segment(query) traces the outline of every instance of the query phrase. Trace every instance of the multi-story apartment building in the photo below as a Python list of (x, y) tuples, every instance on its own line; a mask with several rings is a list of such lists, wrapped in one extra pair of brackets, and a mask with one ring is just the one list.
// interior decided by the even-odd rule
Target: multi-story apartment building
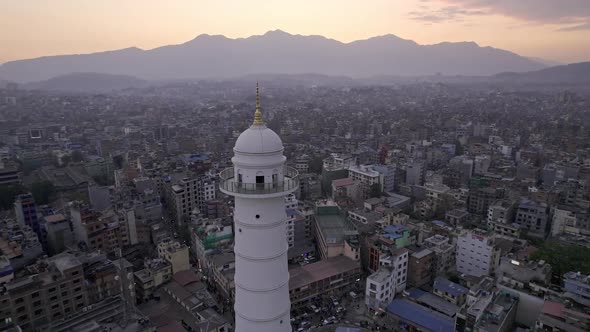
[(478, 277), (487, 276), (494, 272), (499, 263), (500, 255), (500, 250), (496, 244), (496, 237), (491, 233), (480, 229), (476, 229), (471, 231), (465, 231), (459, 235), (457, 243), (456, 260), (456, 266), (457, 272), (468, 275)]
[(348, 177), (359, 184), (362, 195), (364, 199), (370, 198), (371, 190), (373, 185), (378, 185), (380, 191), (383, 191), (383, 185), (384, 183), (382, 174), (376, 171), (369, 165), (361, 165), (357, 166), (350, 166), (348, 169)]
[(395, 180), (397, 166), (394, 164), (380, 164), (376, 165), (372, 165), (373, 170), (379, 172), (382, 177), (382, 183), (383, 181), (382, 190), (385, 192), (393, 192), (395, 189), (395, 184), (396, 178)]
[(36, 234), (40, 235), (40, 225), (37, 212), (37, 207), (34, 199), (31, 193), (16, 196), (14, 204), (16, 218), (19, 223), (24, 226), (25, 225), (30, 227)]
[(528, 230), (531, 234), (544, 237), (547, 229), (548, 213), (548, 207), (546, 203), (532, 201), (532, 200), (525, 199), (520, 202), (516, 214), (515, 223)]
[(0, 186), (9, 185), (14, 185), (22, 183), (21, 174), (19, 170), (18, 164), (12, 161), (0, 160)]
[(215, 181), (205, 176), (195, 176), (193, 177), (186, 177), (175, 183), (167, 183), (165, 186), (165, 200), (169, 210), (174, 220), (179, 224), (188, 219), (193, 211), (197, 209), (203, 212), (207, 211), (206, 202), (214, 200), (216, 196)]
[(134, 277), (136, 293), (136, 298), (138, 303), (147, 301), (151, 298), (153, 293), (158, 286), (171, 280), (172, 278), (172, 267), (170, 263), (163, 259), (146, 260), (144, 263), (145, 268), (141, 270), (134, 272)]
[(314, 216), (314, 232), (320, 256), (323, 259), (344, 255), (356, 261), (360, 260), (360, 244), (358, 238), (358, 231), (354, 225), (348, 219), (341, 215), (339, 207), (332, 201), (323, 201), (316, 204), (316, 212)]
[(307, 173), (309, 170), (309, 156), (305, 155), (303, 155), (295, 159), (295, 169), (300, 173)]
[(407, 280), (408, 278), (408, 286), (415, 287), (420, 287), (427, 284), (432, 280), (434, 264), (435, 264), (435, 257), (434, 252), (429, 249), (424, 248), (422, 249), (418, 249), (411, 252), (408, 261), (409, 266)]
[(455, 267), (455, 245), (450, 243), (449, 237), (444, 236), (438, 234), (424, 240), (424, 245), (434, 252), (435, 258), (435, 263), (434, 267), (435, 275), (445, 274), (446, 273)]
[(486, 215), (488, 212), (489, 206), (499, 199), (501, 199), (504, 195), (504, 190), (486, 187), (484, 188), (476, 188), (469, 191), (468, 204), (468, 212), (481, 215)]
[(567, 297), (584, 306), (590, 307), (590, 275), (584, 275), (578, 272), (569, 272), (564, 275), (564, 288), (566, 292), (566, 297)]
[(505, 200), (498, 200), (489, 206), (488, 211), (487, 219), (488, 225), (492, 225), (497, 223), (502, 224), (510, 224), (514, 221), (515, 210), (516, 204), (512, 201), (503, 199)]
[(406, 184), (411, 185), (424, 185), (425, 173), (426, 168), (424, 162), (420, 160), (415, 160), (410, 162), (405, 166), (406, 179)]
[(88, 294), (85, 286), (83, 264), (77, 258), (70, 254), (64, 253), (49, 258), (45, 269), (36, 274), (19, 278), (5, 284), (0, 290), (0, 330), (6, 322), (14, 321), (24, 330), (34, 330), (52, 321), (61, 319), (80, 311), (89, 304)]
[(295, 221), (298, 215), (297, 211), (298, 205), (298, 201), (294, 194), (290, 194), (285, 197), (285, 206), (287, 217), (287, 227), (286, 232), (289, 248), (293, 247), (295, 242)]
[(47, 245), (46, 250), (49, 255), (54, 255), (66, 250), (67, 247), (74, 244), (74, 236), (70, 227), (70, 221), (62, 214), (54, 214), (45, 217), (42, 226), (46, 235), (46, 241)]
[(178, 241), (168, 239), (159, 243), (157, 248), (159, 257), (164, 259), (169, 262), (172, 267), (172, 273), (175, 274), (179, 272), (186, 271), (190, 269), (189, 255), (189, 249), (187, 245), (179, 243)]
[(402, 291), (406, 289), (408, 269), (409, 255), (409, 251), (404, 248), (392, 250), (389, 254), (380, 257), (380, 266), (385, 267), (389, 269), (392, 275), (392, 280), (391, 289), (394, 294)]
[(395, 296), (392, 285), (394, 284), (394, 275), (389, 268), (384, 267), (367, 277), (365, 292), (365, 304), (369, 310), (376, 310), (384, 308), (392, 301)]
[(89, 250), (101, 250), (107, 252), (112, 252), (116, 249), (130, 244), (128, 232), (128, 226), (125, 220), (123, 219), (112, 210), (108, 210), (101, 214), (94, 211), (82, 204), (76, 202), (71, 209), (71, 216), (74, 233), (77, 243), (82, 242)]

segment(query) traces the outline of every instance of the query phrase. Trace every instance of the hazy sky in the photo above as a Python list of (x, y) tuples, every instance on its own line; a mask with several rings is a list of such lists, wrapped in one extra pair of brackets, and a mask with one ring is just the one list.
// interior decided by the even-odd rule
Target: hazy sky
[(145, 49), (188, 41), (200, 34), (221, 34), (231, 37), (245, 37), (276, 29), (280, 29), (294, 34), (316, 34), (346, 42), (389, 33), (424, 44), (431, 44), (443, 41), (474, 41), (483, 46), (491, 46), (506, 49), (525, 56), (531, 56), (564, 62), (590, 61), (590, 0), (323, 0), (59, 0), (0, 0), (0, 63), (11, 60), (58, 54), (85, 53), (123, 48), (134, 46)]

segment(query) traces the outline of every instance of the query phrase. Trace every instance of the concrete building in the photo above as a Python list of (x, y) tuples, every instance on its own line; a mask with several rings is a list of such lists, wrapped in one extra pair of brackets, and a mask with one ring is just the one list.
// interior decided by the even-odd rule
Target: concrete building
[(184, 221), (188, 220), (193, 210), (198, 209), (201, 211), (206, 211), (206, 202), (210, 201), (215, 199), (215, 181), (203, 175), (193, 175), (182, 179), (175, 183), (170, 182), (165, 185), (165, 201), (173, 218), (179, 225)]
[(440, 277), (436, 277), (434, 281), (433, 288), (432, 292), (436, 295), (455, 305), (462, 306), (466, 301), (469, 290), (461, 285), (454, 283), (444, 278)]
[(546, 233), (548, 224), (547, 225), (548, 217), (548, 208), (547, 204), (526, 199), (521, 201), (517, 209), (515, 222), (529, 231), (529, 233), (537, 236), (544, 237)]
[(29, 226), (23, 226), (19, 223), (11, 219), (6, 219), (4, 220), (0, 220), (0, 251), (10, 262), (12, 268), (15, 273), (31, 264), (32, 264), (45, 254), (37, 235)]
[(313, 173), (305, 173), (300, 175), (299, 190), (296, 194), (300, 200), (310, 200), (312, 201), (320, 198), (322, 194), (322, 187), (320, 179), (318, 175)]
[(445, 215), (445, 221), (451, 225), (455, 226), (459, 226), (463, 224), (468, 221), (469, 216), (469, 212), (466, 211), (461, 209), (455, 209), (448, 211)]
[(350, 166), (348, 169), (348, 177), (359, 184), (360, 190), (362, 194), (363, 199), (366, 199), (370, 197), (371, 192), (373, 185), (379, 186), (379, 189), (382, 193), (384, 189), (384, 184), (383, 175), (378, 172), (371, 167), (371, 165), (360, 165), (358, 166)]
[(9, 282), (14, 279), (14, 270), (10, 264), (10, 259), (9, 261), (8, 257), (2, 255), (1, 257), (0, 255), (0, 285)]
[(300, 174), (307, 173), (308, 173), (309, 169), (309, 156), (305, 155), (303, 155), (295, 159), (295, 168)]
[(349, 198), (355, 201), (359, 200), (361, 197), (361, 193), (359, 187), (359, 183), (354, 181), (352, 178), (345, 178), (341, 179), (333, 180), (331, 186), (332, 189), (331, 194), (332, 192), (331, 199), (335, 200), (343, 198)]
[(504, 194), (503, 190), (488, 187), (478, 188), (470, 189), (469, 193), (468, 202), (468, 212), (481, 215), (487, 215), (489, 206), (499, 199), (503, 198)]
[(298, 205), (298, 201), (294, 194), (290, 194), (285, 197), (285, 207), (286, 213), (288, 218), (286, 222), (287, 224), (287, 228), (286, 235), (289, 248), (293, 247), (295, 243), (295, 221), (298, 215), (297, 211)]
[(18, 164), (14, 162), (5, 160), (0, 160), (0, 186), (6, 186), (19, 184), (22, 182), (21, 175)]
[(108, 210), (101, 214), (94, 211), (82, 204), (76, 202), (71, 209), (71, 216), (73, 229), (75, 238), (78, 244), (82, 243), (87, 248), (91, 250), (101, 250), (107, 252), (112, 252), (116, 249), (130, 244), (129, 239), (128, 226), (125, 220), (120, 220), (118, 215), (112, 210)]
[(408, 262), (409, 267), (408, 270), (407, 282), (408, 286), (413, 287), (420, 287), (425, 285), (431, 282), (433, 275), (433, 271), (435, 264), (435, 257), (434, 252), (429, 249), (418, 249), (413, 251), (410, 255)]
[(457, 247), (456, 266), (457, 272), (475, 277), (487, 276), (494, 272), (499, 263), (500, 255), (500, 250), (496, 245), (495, 236), (488, 232), (478, 229), (471, 231), (465, 231), (459, 235), (457, 242)]
[(69, 220), (62, 214), (56, 214), (44, 217), (44, 221), (43, 225), (47, 239), (47, 251), (50, 256), (60, 253), (69, 247), (75, 244), (74, 237), (71, 229)]
[(512, 201), (508, 200), (498, 200), (489, 206), (488, 210), (487, 219), (488, 225), (492, 225), (497, 223), (502, 224), (511, 224), (514, 220), (516, 204)]
[(380, 268), (368, 277), (366, 282), (365, 303), (369, 309), (374, 310), (383, 309), (389, 304), (396, 294), (406, 289), (408, 269), (409, 251), (403, 248), (389, 252), (391, 253), (381, 255), (379, 261)]
[(343, 256), (339, 256), (326, 259), (317, 262), (294, 268), (289, 270), (290, 277), (289, 282), (289, 292), (292, 305), (295, 308), (300, 307), (321, 296), (329, 294), (338, 294), (343, 295), (356, 284), (361, 277), (362, 273), (361, 267), (359, 262)]
[(339, 207), (332, 201), (321, 201), (316, 203), (316, 211), (314, 217), (314, 232), (320, 256), (323, 259), (344, 255), (354, 260), (360, 260), (360, 245), (358, 239), (358, 232), (355, 226), (348, 219), (341, 215)]
[(551, 266), (543, 261), (531, 261), (529, 262), (516, 259), (513, 257), (502, 257), (497, 271), (498, 281), (511, 287), (521, 289), (526, 286), (528, 287), (530, 281), (538, 284), (545, 285), (549, 285), (551, 280), (551, 274), (552, 270)]
[(421, 305), (405, 299), (394, 299), (387, 307), (386, 325), (394, 331), (412, 331), (435, 332), (454, 332), (455, 328), (453, 319), (443, 314), (425, 307)]
[(20, 224), (28, 226), (38, 235), (41, 233), (36, 204), (31, 193), (17, 196), (14, 203), (14, 207), (15, 211), (16, 219)]
[[(477, 295), (473, 296), (473, 300), (468, 299), (467, 303), (457, 316), (456, 320), (455, 331), (460, 332), (472, 331), (487, 332), (492, 332), (511, 331), (514, 327), (519, 299), (517, 295), (507, 292), (498, 292), (486, 290), (476, 290)], [(469, 292), (472, 293), (473, 289)]]
[(584, 275), (578, 272), (569, 272), (564, 275), (564, 282), (565, 296), (582, 305), (590, 308), (590, 275)]
[(365, 304), (368, 309), (375, 311), (386, 307), (392, 300), (395, 296), (395, 288), (391, 286), (394, 284), (394, 275), (390, 268), (382, 267), (376, 272), (367, 277), (365, 292)]
[(425, 162), (418, 160), (414, 160), (406, 165), (405, 169), (406, 175), (406, 184), (411, 185), (423, 185), (425, 177)]
[(182, 244), (177, 241), (168, 239), (168, 240), (160, 242), (157, 247), (159, 257), (164, 259), (169, 262), (172, 267), (172, 274), (175, 274), (179, 272), (186, 271), (190, 269), (189, 255), (189, 249), (187, 245)]
[(372, 168), (380, 174), (382, 178), (382, 191), (387, 192), (393, 192), (395, 189), (395, 176), (397, 167), (393, 164), (378, 164), (376, 165), (372, 165)]
[(265, 125), (260, 110), (259, 96), (257, 91), (257, 102), (254, 123), (236, 139), (232, 161), (235, 166), (221, 172), (220, 190), (224, 193), (235, 197), (235, 206), (234, 219), (236, 231), (235, 248), (235, 332), (248, 332), (252, 331), (267, 332), (291, 331), (290, 320), (289, 278), (287, 263), (288, 244), (285, 231), (286, 227), (285, 196), (299, 190), (298, 171), (285, 166), (284, 148), (280, 137)]
[(48, 259), (46, 269), (39, 271), (40, 273), (16, 279), (4, 285), (0, 290), (0, 330), (9, 318), (25, 330), (34, 330), (52, 321), (61, 319), (81, 310), (89, 304), (88, 296), (84, 280), (84, 272), (82, 263), (77, 258), (70, 254), (61, 254)]
[(571, 307), (567, 308), (565, 304), (558, 302), (546, 300), (543, 304), (540, 315), (538, 317), (535, 323), (535, 328), (539, 331), (558, 331), (579, 332), (590, 331), (590, 315)]
[(450, 239), (445, 236), (437, 234), (424, 240), (424, 245), (429, 248), (433, 252), (435, 256), (434, 271), (435, 275), (443, 275), (455, 268), (455, 259), (456, 255), (455, 250), (455, 245), (450, 243)]
[(136, 298), (138, 303), (144, 302), (151, 299), (153, 292), (161, 285), (171, 280), (172, 276), (172, 267), (170, 263), (163, 259), (159, 258), (159, 259), (146, 260), (144, 263), (145, 268), (141, 270), (134, 272), (135, 287), (136, 293)]

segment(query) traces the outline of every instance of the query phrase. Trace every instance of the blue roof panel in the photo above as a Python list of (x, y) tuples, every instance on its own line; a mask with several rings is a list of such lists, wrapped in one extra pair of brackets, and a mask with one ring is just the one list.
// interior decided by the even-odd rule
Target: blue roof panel
[(430, 310), (418, 304), (406, 300), (394, 299), (387, 309), (391, 313), (409, 322), (426, 328), (432, 331), (441, 332), (454, 332), (454, 321), (451, 319), (443, 315)]
[(458, 284), (452, 282), (446, 279), (441, 277), (437, 277), (435, 280), (433, 288), (437, 289), (443, 292), (446, 292), (456, 297), (465, 294), (469, 291), (468, 289)]

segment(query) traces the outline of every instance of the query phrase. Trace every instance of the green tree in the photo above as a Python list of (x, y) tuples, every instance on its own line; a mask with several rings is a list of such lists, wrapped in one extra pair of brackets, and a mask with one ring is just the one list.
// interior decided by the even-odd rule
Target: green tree
[(320, 174), (322, 173), (323, 163), (323, 158), (322, 158), (319, 156), (315, 156), (309, 160), (309, 172), (312, 173)]
[(370, 190), (370, 197), (380, 197), (382, 193), (381, 189), (381, 185), (379, 183), (375, 183), (371, 185)]
[(113, 163), (116, 169), (122, 169), (124, 164), (124, 159), (122, 155), (116, 155), (112, 157)]
[(53, 183), (49, 181), (43, 181), (39, 182), (36, 182), (31, 185), (31, 192), (37, 204), (48, 204), (55, 191), (55, 187)]
[(84, 160), (84, 157), (81, 151), (76, 150), (74, 151), (73, 151), (70, 157), (73, 162), (80, 162)]
[(20, 185), (13, 185), (11, 186), (0, 186), (0, 210), (7, 210), (12, 209), (16, 196), (26, 193), (26, 188)]
[(544, 242), (539, 251), (533, 254), (531, 258), (534, 260), (544, 260), (551, 265), (554, 276), (560, 281), (564, 273), (572, 271), (580, 272), (584, 274), (590, 274), (590, 249), (585, 247), (569, 244), (554, 240)]

